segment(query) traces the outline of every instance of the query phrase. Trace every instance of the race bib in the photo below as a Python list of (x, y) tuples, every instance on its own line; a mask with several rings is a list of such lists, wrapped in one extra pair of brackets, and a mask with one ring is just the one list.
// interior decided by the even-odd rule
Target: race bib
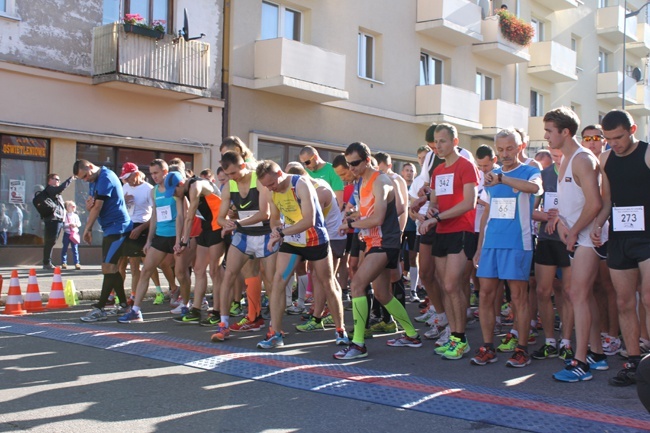
[[(306, 236), (305, 232), (295, 234), (291, 235), (285, 235), (284, 240), (284, 242), (306, 246)], [(285, 224), (285, 229), (292, 226), (287, 224), (286, 226)]]
[(435, 188), (436, 196), (450, 195), (453, 194), (454, 173), (449, 173), (451, 174), (437, 175), (435, 181)]
[(516, 198), (492, 198), (490, 206), (490, 212), (489, 217), (492, 219), (515, 219), (516, 203)]
[(543, 208), (544, 212), (548, 212), (551, 209), (558, 209), (559, 203), (558, 193), (556, 192), (545, 192), (544, 195), (544, 206)]
[(171, 206), (167, 205), (166, 206), (156, 207), (156, 214), (157, 220), (158, 222), (162, 222), (171, 221), (172, 219), (172, 215)]
[[(240, 210), (239, 212), (238, 210), (239, 219), (242, 219), (247, 218), (257, 213), (258, 212), (257, 210), (253, 210), (249, 211)], [(263, 222), (259, 222), (251, 225), (244, 226), (247, 227), (259, 227), (263, 226)]]
[(614, 207), (612, 211), (613, 231), (645, 231), (644, 206), (628, 206), (626, 207)]

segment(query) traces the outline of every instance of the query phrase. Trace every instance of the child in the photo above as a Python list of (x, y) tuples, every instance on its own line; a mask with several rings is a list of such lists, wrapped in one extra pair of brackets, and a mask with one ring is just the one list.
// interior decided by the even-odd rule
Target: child
[[(78, 245), (80, 239), (79, 230), (81, 223), (79, 217), (76, 213), (76, 204), (72, 201), (65, 201), (66, 214), (64, 220), (64, 226), (63, 245), (61, 254), (62, 258), (62, 269), (67, 269), (67, 256), (68, 246), (71, 246), (72, 251), (75, 264), (75, 269), (79, 270), (80, 269)], [(71, 240), (71, 236), (76, 237), (77, 241), (76, 243)]]

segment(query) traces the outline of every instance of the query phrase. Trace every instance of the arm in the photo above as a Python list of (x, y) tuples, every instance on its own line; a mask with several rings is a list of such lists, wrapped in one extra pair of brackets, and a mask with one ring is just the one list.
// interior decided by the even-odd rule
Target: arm
[(72, 176), (66, 180), (62, 183), (59, 184), (59, 186), (50, 186), (48, 185), (46, 189), (47, 189), (49, 195), (58, 195), (62, 193), (66, 188), (68, 188), (72, 181), (72, 180), (76, 177)]
[(180, 205), (184, 207), (182, 212), (177, 212), (177, 228), (178, 226), (178, 222), (179, 216), (182, 221), (181, 228), (183, 229), (179, 232), (177, 232), (177, 242), (183, 241), (184, 242), (188, 242), (194, 218), (198, 209), (202, 188), (202, 182), (196, 182), (191, 185), (189, 192), (189, 208), (185, 209), (185, 199), (177, 199), (177, 206), (181, 201)]
[(86, 226), (83, 233), (83, 240), (89, 244), (93, 243), (92, 242), (92, 228), (99, 215), (104, 202), (103, 200), (99, 199), (95, 199), (92, 207), (89, 211)]
[(235, 222), (229, 218), (229, 212), (231, 203), (230, 192), (230, 182), (226, 182), (221, 193), (221, 202), (217, 219), (218, 224), (224, 229), (224, 233), (231, 232), (235, 230), (236, 226)]
[(489, 218), (490, 207), (489, 203), (484, 204), (485, 209), (480, 222), (478, 245), (477, 250), (473, 259), (474, 266), (477, 267), (479, 266), (480, 258), (482, 250), (482, 246), (484, 241), (485, 235), (485, 229), (487, 222)]
[(609, 181), (604, 169), (607, 160), (612, 150), (604, 152), (600, 155), (600, 168), (602, 179), (601, 196), (602, 206), (598, 214), (594, 220), (594, 225), (590, 237), (594, 245), (598, 246), (602, 245), (602, 228), (604, 224), (609, 217), (612, 209), (611, 192)]

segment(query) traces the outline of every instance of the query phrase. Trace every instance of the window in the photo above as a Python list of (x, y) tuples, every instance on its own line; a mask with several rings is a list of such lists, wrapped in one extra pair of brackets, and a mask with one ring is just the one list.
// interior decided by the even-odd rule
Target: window
[(542, 94), (534, 90), (530, 90), (530, 117), (540, 117), (544, 115), (543, 96)]
[(598, 71), (599, 73), (603, 73), (608, 72), (608, 60), (609, 54), (606, 52), (601, 50), (599, 53), (598, 61), (599, 65), (599, 69)]
[(283, 6), (264, 1), (262, 3), (262, 19), (261, 38), (262, 40), (280, 37), (293, 40), (300, 41), (302, 37), (301, 31), (302, 25), (302, 16), (301, 12), (287, 8)]
[(7, 12), (7, 4), (6, 0), (0, 0), (0, 12)]
[[(103, 0), (103, 24), (107, 24), (122, 20), (124, 15), (129, 14), (138, 14), (143, 17), (144, 21), (151, 26), (154, 21), (160, 21), (165, 28), (169, 29), (168, 24), (171, 20), (171, 9), (170, 4), (173, 0)], [(123, 14), (120, 16), (120, 6), (123, 6)]]
[(534, 31), (534, 35), (532, 41), (534, 43), (544, 41), (544, 22), (536, 18), (532, 18), (531, 20), (531, 24), (533, 27)]
[(360, 77), (374, 79), (375, 77), (374, 64), (375, 52), (374, 54), (375, 44), (375, 40), (373, 36), (359, 31), (358, 36), (358, 74)]
[(443, 66), (443, 61), (435, 58), (426, 53), (420, 53), (420, 78), (419, 85), (426, 85), (443, 84), (442, 76)]
[(480, 72), (477, 72), (476, 77), (476, 87), (475, 91), (480, 95), (480, 100), (490, 100), (494, 99), (494, 93), (493, 78), (484, 74)]

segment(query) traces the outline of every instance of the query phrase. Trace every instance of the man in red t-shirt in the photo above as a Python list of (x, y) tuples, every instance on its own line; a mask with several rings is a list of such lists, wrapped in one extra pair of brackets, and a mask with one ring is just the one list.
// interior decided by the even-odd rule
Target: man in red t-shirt
[(445, 162), (434, 169), (432, 176), (428, 218), (419, 228), (421, 235), (431, 230), (435, 230), (432, 246), (432, 254), (435, 258), (435, 267), (444, 295), (443, 299), (451, 333), (449, 340), (435, 349), (436, 353), (447, 359), (459, 359), (470, 350), (465, 334), (466, 312), (468, 300), (462, 285), (469, 284), (463, 278), (476, 250), (474, 227), (477, 196), (477, 188), (479, 176), (476, 166), (465, 158), (461, 157), (457, 148), (459, 139), (456, 128), (452, 125), (443, 123), (436, 127), (434, 136), (438, 154)]

